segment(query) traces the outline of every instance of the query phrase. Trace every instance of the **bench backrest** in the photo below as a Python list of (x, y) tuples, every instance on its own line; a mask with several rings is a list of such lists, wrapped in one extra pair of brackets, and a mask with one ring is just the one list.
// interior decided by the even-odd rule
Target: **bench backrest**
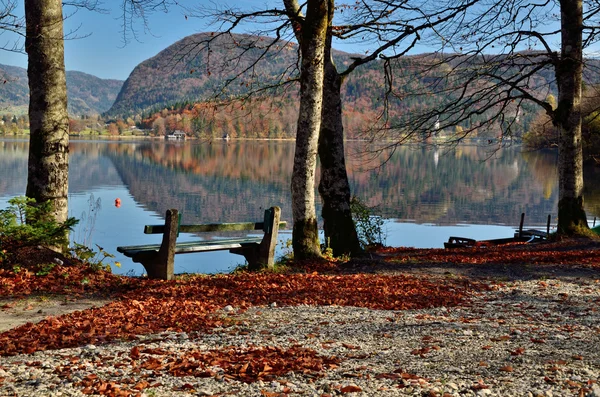
[[(179, 219), (178, 232), (185, 233), (223, 232), (262, 230), (266, 233), (271, 233), (271, 226), (274, 215), (274, 210), (270, 208), (265, 211), (263, 222), (252, 222), (230, 223), (220, 223), (189, 225), (181, 224), (181, 213), (179, 213)], [(160, 234), (164, 233), (165, 225), (145, 225), (144, 230), (144, 234)], [(279, 224), (279, 228), (285, 228), (288, 223), (282, 220)]]

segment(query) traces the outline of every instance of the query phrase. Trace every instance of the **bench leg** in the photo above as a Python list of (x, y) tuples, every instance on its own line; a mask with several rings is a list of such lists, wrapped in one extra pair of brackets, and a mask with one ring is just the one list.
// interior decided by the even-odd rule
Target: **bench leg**
[(168, 274), (165, 274), (164, 267), (161, 262), (158, 251), (153, 252), (146, 252), (140, 253), (136, 255), (132, 258), (133, 262), (142, 264), (146, 271), (148, 278), (153, 279), (163, 279), (168, 280)]
[(260, 268), (259, 259), (259, 246), (255, 243), (254, 246), (248, 246), (240, 248), (234, 248), (229, 250), (231, 253), (244, 256), (248, 265), (249, 270), (257, 270)]
[(281, 211), (279, 207), (271, 207), (265, 211), (264, 224), (264, 235), (263, 239), (259, 245), (246, 246), (241, 248), (231, 249), (230, 252), (236, 254), (243, 255), (248, 263), (248, 269), (251, 271), (257, 271), (264, 268), (273, 269), (274, 263), (275, 250), (277, 242)]
[(179, 218), (177, 209), (171, 209), (166, 211), (165, 222), (165, 229), (163, 235), (162, 243), (160, 249), (156, 252), (145, 252), (137, 254), (132, 258), (134, 262), (141, 263), (145, 268), (149, 278), (156, 279), (170, 280), (174, 279), (174, 262), (175, 248), (178, 231)]
[(271, 207), (265, 211), (264, 223), (265, 225), (265, 234), (259, 246), (256, 261), (251, 265), (249, 261), (249, 270), (258, 270), (263, 267), (273, 270), (275, 259), (275, 251), (277, 244), (278, 233), (280, 220), (281, 209), (278, 207)]

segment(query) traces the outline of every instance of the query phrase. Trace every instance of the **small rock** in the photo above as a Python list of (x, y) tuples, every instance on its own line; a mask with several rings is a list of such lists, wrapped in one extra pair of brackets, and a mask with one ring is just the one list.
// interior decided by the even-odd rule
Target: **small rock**
[(56, 259), (55, 257), (53, 261), (60, 266), (62, 266), (64, 263), (61, 259), (57, 258)]
[(458, 385), (456, 383), (450, 382), (446, 384), (447, 387), (451, 389), (456, 391), (457, 390), (459, 389)]
[(224, 307), (223, 310), (224, 311), (228, 313), (234, 312), (236, 310), (230, 305), (228, 305)]
[(600, 387), (597, 383), (593, 383), (591, 387), (591, 391), (588, 393), (587, 397), (600, 397)]
[(276, 302), (272, 302), (270, 305), (270, 307), (277, 307), (277, 303)]

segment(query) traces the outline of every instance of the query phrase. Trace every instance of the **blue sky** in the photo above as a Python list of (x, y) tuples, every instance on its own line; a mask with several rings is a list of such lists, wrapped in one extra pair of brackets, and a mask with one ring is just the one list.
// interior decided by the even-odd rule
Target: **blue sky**
[[(169, 12), (157, 11), (148, 16), (148, 31), (140, 21), (134, 25), (138, 32), (137, 40), (130, 36), (128, 42), (124, 43), (123, 38), (121, 0), (100, 0), (107, 13), (102, 13), (79, 9), (75, 13), (73, 7), (65, 7), (65, 33), (76, 30), (75, 35), (80, 37), (65, 41), (65, 62), (67, 70), (77, 70), (103, 78), (111, 78), (125, 80), (136, 66), (182, 38), (195, 33), (216, 30), (217, 26), (209, 26), (210, 21), (197, 18), (186, 18), (186, 14), (181, 7), (170, 7)], [(270, 3), (281, 7), (281, 0), (230, 0), (226, 2), (218, 0), (177, 0), (181, 5), (190, 7), (204, 4), (208, 7), (221, 6), (227, 3), (243, 9), (261, 9)], [(25, 54), (14, 53), (0, 50), (0, 63), (27, 68), (27, 58)], [(361, 52), (368, 47), (368, 43), (346, 43), (342, 45), (334, 43), (335, 48), (350, 52)], [(16, 37), (9, 34), (0, 32), (0, 46), (11, 46)], [(428, 52), (433, 49), (419, 45), (413, 52)], [(23, 0), (16, 0), (20, 7), (15, 13), (23, 15)]]
[[(76, 35), (81, 38), (65, 41), (65, 62), (67, 70), (76, 70), (95, 75), (102, 78), (126, 79), (135, 66), (141, 62), (153, 56), (178, 40), (192, 34), (208, 30), (207, 26), (199, 19), (195, 18), (186, 19), (182, 11), (174, 6), (168, 14), (161, 11), (151, 15), (149, 19), (150, 32), (144, 32), (143, 24), (137, 24), (138, 40), (132, 39), (124, 46), (121, 24), (122, 22), (120, 5), (123, 0), (103, 0), (102, 6), (110, 12), (103, 14), (80, 9), (73, 15), (73, 8), (65, 8), (65, 15), (71, 14), (65, 21), (65, 33), (77, 29)], [(0, 50), (0, 63), (27, 68), (27, 58), (25, 54), (18, 54)], [(0, 45), (11, 44), (16, 37), (5, 34), (0, 35)], [(246, 3), (255, 3), (257, 6), (265, 2), (250, 1)], [(187, 1), (187, 3), (199, 3), (196, 1)], [(18, 12), (23, 12), (22, 5)]]
[[(136, 24), (138, 41), (130, 37), (126, 45), (123, 41), (121, 0), (101, 0), (101, 6), (108, 12), (102, 13), (79, 9), (75, 13), (73, 7), (65, 7), (64, 12), (66, 18), (64, 27), (66, 35), (69, 31), (77, 30), (75, 34), (78, 38), (65, 41), (65, 69), (81, 71), (98, 77), (125, 80), (138, 64), (155, 55), (177, 41), (189, 35), (201, 32), (216, 30), (216, 26), (210, 26), (209, 21), (198, 18), (188, 18), (181, 7), (170, 7), (169, 12), (157, 11), (149, 16), (149, 31), (145, 31), (144, 26), (141, 22)], [(27, 67), (27, 58), (25, 54), (14, 53), (0, 50), (0, 64)], [(245, 9), (264, 8), (265, 4), (274, 3), (281, 7), (281, 2), (273, 0), (233, 0), (226, 3)], [(181, 5), (190, 7), (205, 4), (209, 7), (227, 4), (223, 1), (201, 0), (178, 0)], [(6, 32), (0, 35), (0, 46), (10, 46), (18, 38)], [(333, 45), (339, 49), (351, 52), (360, 50), (360, 44)], [(23, 2), (18, 0), (19, 6), (16, 14), (23, 15)]]

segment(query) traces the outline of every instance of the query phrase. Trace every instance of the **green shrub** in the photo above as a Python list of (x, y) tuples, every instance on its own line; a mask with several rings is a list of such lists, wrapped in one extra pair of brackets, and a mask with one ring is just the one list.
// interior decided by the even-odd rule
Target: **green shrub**
[[(91, 248), (79, 243), (74, 243), (74, 246), (70, 250), (72, 256), (77, 258), (82, 261), (87, 263), (92, 271), (98, 271), (103, 270), (112, 272), (111, 264), (103, 262), (107, 259), (116, 257), (114, 255), (107, 252), (101, 247), (95, 244), (99, 251), (97, 252)], [(115, 266), (119, 267), (122, 265), (118, 262), (114, 262)]]
[(381, 245), (385, 243), (385, 234), (383, 230), (384, 221), (382, 216), (375, 213), (376, 209), (368, 206), (357, 197), (352, 197), (350, 203), (352, 214), (359, 240), (363, 249), (370, 246)]
[(53, 210), (51, 201), (43, 203), (38, 203), (33, 199), (21, 196), (10, 199), (8, 208), (0, 211), (0, 248), (9, 243), (12, 247), (34, 246), (39, 245), (49, 247), (68, 247), (68, 234), (79, 221), (74, 218), (69, 218), (64, 222), (57, 222), (52, 215)]

